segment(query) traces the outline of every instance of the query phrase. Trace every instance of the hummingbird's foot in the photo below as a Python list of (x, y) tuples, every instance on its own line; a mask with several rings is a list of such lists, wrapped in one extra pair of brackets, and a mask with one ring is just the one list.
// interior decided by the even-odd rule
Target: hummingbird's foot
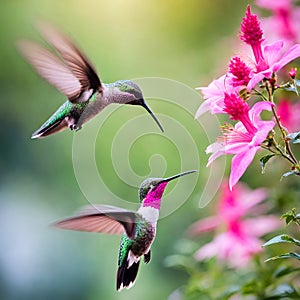
[(77, 126), (76, 124), (70, 124), (69, 126), (70, 130), (75, 131), (77, 131), (81, 129), (81, 126)]
[(149, 250), (147, 254), (146, 252), (144, 255), (144, 261), (146, 264), (149, 263), (151, 256), (151, 250)]

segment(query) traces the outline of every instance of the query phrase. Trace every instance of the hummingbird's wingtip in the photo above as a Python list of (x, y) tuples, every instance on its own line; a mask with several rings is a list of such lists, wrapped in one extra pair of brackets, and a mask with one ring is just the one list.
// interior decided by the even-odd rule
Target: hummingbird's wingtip
[(58, 228), (59, 227), (57, 223), (59, 222), (53, 222), (47, 225), (51, 228)]
[(37, 139), (41, 137), (41, 134), (39, 133), (34, 132), (31, 136), (31, 139)]

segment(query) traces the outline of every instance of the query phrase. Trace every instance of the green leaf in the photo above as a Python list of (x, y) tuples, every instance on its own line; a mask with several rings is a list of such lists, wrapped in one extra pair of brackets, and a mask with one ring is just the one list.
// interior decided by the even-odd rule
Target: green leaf
[(292, 170), (292, 171), (287, 172), (283, 174), (280, 180), (284, 179), (283, 178), (283, 177), (287, 177), (291, 175), (298, 175), (299, 177), (300, 173), (300, 172), (296, 170)]
[(279, 267), (274, 273), (274, 277), (277, 278), (279, 278), (290, 274), (296, 272), (300, 272), (300, 267), (296, 268), (290, 266)]
[(266, 300), (277, 299), (299, 299), (299, 295), (297, 291), (292, 285), (288, 284), (281, 284), (273, 291), (271, 296), (266, 297), (262, 298)]
[(257, 281), (249, 281), (251, 282), (247, 282), (244, 286), (242, 286), (241, 290), (243, 295), (249, 294), (253, 294), (254, 292), (254, 295), (257, 289)]
[(297, 84), (298, 86), (298, 80), (294, 80), (292, 84), (292, 82), (289, 82), (281, 86), (281, 88), (285, 89), (284, 90), (293, 92), (297, 94), (298, 96)]
[(286, 225), (288, 225), (292, 222), (297, 222), (297, 219), (296, 210), (294, 207), (293, 209), (289, 211), (282, 215), (280, 219), (285, 219), (286, 223)]
[(300, 80), (296, 79), (294, 79), (294, 81), (295, 85), (300, 86)]
[(267, 262), (280, 259), (287, 258), (297, 258), (295, 259), (300, 260), (300, 254), (293, 252), (289, 252), (291, 253), (287, 253), (272, 257), (264, 261)]
[(298, 96), (299, 96), (299, 92), (297, 87), (299, 82), (300, 81), (294, 78), (293, 81), (293, 83), (295, 87), (296, 91), (295, 91), (297, 95)]
[(288, 225), (295, 220), (294, 217), (291, 216), (287, 216), (285, 220), (286, 221), (286, 225)]
[(266, 165), (269, 160), (274, 156), (276, 155), (274, 154), (268, 154), (270, 155), (266, 155), (261, 158), (260, 158), (259, 162), (262, 170), (262, 174), (264, 174)]
[(280, 235), (276, 236), (270, 240), (263, 244), (263, 247), (279, 243), (291, 243), (300, 247), (300, 241), (288, 235), (282, 234), (284, 235)]
[(300, 143), (300, 132), (293, 132), (295, 133), (291, 133), (286, 136), (286, 139), (290, 141), (294, 144), (296, 144)]
[(232, 296), (236, 294), (240, 291), (240, 287), (238, 286), (231, 286), (230, 288), (221, 295), (221, 299), (227, 300), (231, 298)]
[(293, 79), (292, 82), (288, 82), (280, 87), (287, 91), (295, 92), (297, 95), (298, 96), (299, 96), (299, 92), (297, 87), (300, 86), (300, 81), (296, 79)]

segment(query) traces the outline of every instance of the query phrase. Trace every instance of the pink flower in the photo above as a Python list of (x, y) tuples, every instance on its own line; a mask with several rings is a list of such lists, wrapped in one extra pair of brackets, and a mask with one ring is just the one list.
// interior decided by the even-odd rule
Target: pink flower
[(224, 102), (225, 94), (238, 94), (243, 87), (246, 86), (248, 90), (254, 89), (255, 85), (265, 78), (269, 79), (277, 72), (290, 62), (299, 57), (300, 57), (300, 44), (296, 44), (286, 51), (283, 51), (283, 41), (277, 41), (271, 44), (263, 45), (263, 32), (259, 21), (256, 15), (251, 13), (250, 6), (247, 7), (246, 15), (243, 19), (241, 25), (241, 32), (240, 37), (246, 44), (251, 46), (254, 57), (254, 61), (251, 67), (244, 62), (240, 57), (234, 55), (229, 64), (228, 73), (210, 83), (208, 87), (202, 87), (198, 88), (202, 93), (205, 100), (198, 109), (195, 116), (197, 118), (205, 112), (209, 111), (213, 114), (217, 114), (224, 113)]
[(270, 79), (273, 73), (277, 72), (289, 63), (300, 56), (300, 44), (296, 44), (284, 53), (283, 52), (283, 41), (277, 41), (272, 44), (268, 44), (263, 47), (262, 52), (262, 56), (260, 60), (262, 63), (256, 65), (256, 70), (253, 74), (251, 79), (248, 84), (247, 88), (250, 90), (260, 81), (265, 78)]
[(291, 68), (289, 72), (289, 77), (290, 75), (291, 79), (295, 79), (297, 74), (297, 68)]
[(254, 54), (255, 58), (257, 64), (261, 64), (262, 52), (261, 45), (263, 41), (262, 34), (263, 36), (262, 28), (261, 30), (260, 24), (256, 15), (251, 13), (250, 5), (248, 5), (246, 13), (246, 15), (243, 19), (241, 25), (241, 32), (240, 36), (241, 40), (252, 47), (252, 50)]
[[(266, 197), (266, 189), (251, 190), (244, 185), (240, 184), (236, 185), (232, 191), (229, 190), (227, 184), (223, 184), (221, 190), (221, 198), (215, 215), (201, 220), (193, 224), (189, 230), (190, 235), (195, 236), (210, 231), (215, 231), (219, 232), (212, 241), (199, 249), (195, 255), (196, 259), (203, 260), (215, 256), (220, 260), (225, 262), (233, 268), (237, 268), (246, 266), (254, 255), (262, 251), (261, 244), (259, 237), (275, 229), (280, 226), (280, 222), (277, 217), (271, 216), (265, 216), (257, 217), (257, 212), (262, 213), (266, 211), (266, 206), (259, 205)], [(255, 214), (255, 218), (249, 218), (245, 219), (245, 216), (251, 214)]]
[(298, 30), (300, 23), (300, 9), (294, 6), (292, 0), (279, 0), (275, 1), (271, 0), (257, 0), (256, 4), (261, 7), (272, 11), (273, 16), (263, 19), (261, 24), (264, 31), (269, 40), (283, 40), (286, 44), (291, 44), (299, 41), (299, 34)]
[(277, 108), (277, 112), (280, 117), (281, 122), (283, 126), (287, 129), (289, 133), (294, 132), (300, 131), (300, 121), (299, 117), (300, 113), (300, 102), (294, 103), (294, 104), (289, 101), (285, 99), (281, 99), (278, 103)]
[(272, 11), (275, 12), (286, 9), (290, 9), (289, 10), (292, 8), (292, 4), (293, 0), (276, 0), (278, 1), (270, 0), (256, 0), (256, 5), (261, 7)]
[(262, 36), (263, 33), (260, 24), (256, 15), (251, 13), (250, 6), (247, 7), (246, 15), (243, 19), (241, 26), (241, 32), (240, 37), (242, 41), (251, 46), (254, 55), (255, 61), (255, 67), (253, 71), (250, 75), (251, 78), (247, 86), (248, 90), (250, 90), (260, 81), (265, 78), (270, 79), (273, 73), (275, 73), (278, 71), (290, 62), (300, 56), (300, 44), (296, 44), (284, 53), (283, 52), (283, 47), (284, 43), (281, 41), (277, 41), (273, 43), (262, 46), (263, 39)]
[(200, 87), (196, 89), (201, 90), (205, 100), (200, 106), (197, 111), (195, 115), (195, 118), (197, 118), (207, 111), (209, 111), (213, 114), (217, 114), (224, 113), (223, 109), (224, 107), (224, 93), (227, 92), (234, 92), (234, 87), (228, 83), (229, 78), (226, 78), (226, 75), (224, 75), (219, 78), (215, 80), (212, 81), (208, 86), (209, 87)]
[(272, 121), (264, 121), (260, 119), (260, 114), (262, 110), (270, 110), (273, 104), (269, 102), (258, 102), (249, 110), (245, 109), (244, 113), (237, 116), (240, 121), (234, 127), (228, 124), (223, 127), (224, 134), (217, 142), (210, 145), (206, 148), (206, 153), (212, 153), (208, 161), (208, 166), (218, 157), (225, 154), (234, 154), (232, 161), (230, 178), (229, 182), (230, 190), (236, 184), (254, 158), (255, 154), (260, 148), (261, 143), (265, 140), (268, 134), (276, 124)]
[(249, 83), (250, 79), (251, 68), (248, 66), (246, 64), (240, 57), (236, 56), (232, 58), (231, 58), (227, 75), (228, 75), (230, 79), (229, 81), (232, 86), (236, 87), (241, 86), (245, 86)]
[(250, 109), (249, 105), (239, 96), (235, 94), (231, 94), (225, 93), (224, 96), (224, 106), (223, 111), (228, 114), (229, 114), (231, 119), (234, 120), (238, 120), (242, 121), (245, 127), (250, 131), (255, 130), (250, 120), (249, 121), (249, 117), (248, 113)]

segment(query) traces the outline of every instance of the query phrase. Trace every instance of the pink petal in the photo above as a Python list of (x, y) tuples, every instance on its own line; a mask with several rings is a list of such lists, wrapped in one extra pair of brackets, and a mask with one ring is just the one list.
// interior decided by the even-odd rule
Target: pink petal
[(225, 112), (223, 111), (224, 105), (224, 93), (231, 93), (236, 92), (237, 88), (236, 89), (228, 83), (228, 78), (225, 76), (227, 75), (223, 75), (217, 79), (212, 81), (207, 87), (200, 87), (196, 89), (201, 90), (201, 92), (205, 100), (205, 102), (201, 104), (197, 112), (195, 117), (197, 118), (205, 112), (209, 110), (213, 114), (222, 114)]
[(266, 198), (267, 194), (267, 190), (263, 188), (260, 188), (255, 190), (251, 190), (242, 188), (240, 192), (241, 196), (242, 200), (243, 198), (242, 204), (244, 212), (245, 213), (250, 209), (255, 206), (261, 202)]
[(203, 233), (208, 232), (213, 230), (219, 226), (221, 222), (220, 218), (217, 216), (213, 216), (211, 217), (205, 218), (192, 224), (188, 230), (188, 234), (191, 236), (195, 236), (200, 234)]
[(236, 154), (247, 151), (249, 147), (249, 142), (251, 142), (251, 140), (250, 138), (242, 142), (236, 142), (233, 144), (229, 144), (225, 146), (225, 153), (228, 154)]
[(300, 44), (295, 44), (297, 45), (292, 46), (282, 57), (279, 61), (272, 66), (272, 71), (275, 72), (279, 70), (287, 64), (293, 60), (299, 57), (300, 57)]
[(208, 166), (217, 158), (225, 154), (225, 146), (223, 144), (216, 142), (207, 147), (206, 151), (207, 155), (209, 153), (214, 153), (209, 157), (207, 165)]
[(252, 236), (259, 237), (283, 226), (282, 222), (280, 222), (279, 218), (275, 216), (264, 216), (260, 217), (256, 217), (252, 219), (243, 220), (243, 224), (245, 232), (247, 232)]
[(293, 104), (289, 101), (288, 100), (283, 98), (279, 102), (277, 107), (277, 111), (281, 121), (284, 127), (286, 127), (289, 132), (293, 132), (297, 131), (300, 127), (300, 121), (299, 117), (300, 113), (300, 102)]
[[(267, 189), (261, 188), (254, 190), (249, 189), (245, 184), (239, 183), (233, 187), (232, 193), (229, 191), (228, 184), (222, 186), (222, 196), (218, 211), (218, 215), (226, 222), (230, 222), (235, 219), (240, 218), (250, 212), (256, 213), (258, 211), (262, 214), (268, 207), (261, 205), (257, 205), (265, 199), (267, 194)], [(255, 209), (252, 208), (255, 207)]]
[(195, 259), (201, 260), (209, 258), (215, 256), (220, 260), (225, 261), (230, 267), (238, 268), (245, 267), (255, 253), (261, 252), (261, 243), (258, 239), (250, 237), (244, 236), (239, 236), (230, 231), (219, 235), (215, 237), (213, 241), (201, 247), (195, 255)]
[(212, 242), (206, 244), (202, 247), (196, 252), (195, 257), (198, 260), (202, 260), (207, 259), (211, 257), (216, 256), (218, 252), (219, 245), (218, 240), (217, 242), (215, 238)]
[(236, 241), (235, 236), (228, 232), (226, 232), (215, 236), (215, 237), (211, 242), (206, 244), (198, 250), (195, 256), (196, 259), (201, 260), (213, 257), (214, 256), (218, 257), (221, 260), (229, 262), (231, 258), (231, 253), (233, 249), (233, 245), (236, 245)]
[(262, 251), (261, 243), (260, 240), (255, 238), (245, 236), (241, 238), (237, 238), (234, 242), (234, 239), (230, 245), (234, 245), (232, 250), (231, 251), (231, 256), (230, 263), (231, 267), (238, 268), (242, 268), (247, 266), (247, 265), (251, 260), (254, 254), (258, 253)]
[(200, 106), (197, 111), (195, 115), (195, 119), (196, 119), (206, 112), (209, 111), (210, 107), (208, 103), (206, 102), (208, 101), (204, 101)]
[[(248, 227), (247, 224), (240, 220), (239, 225), (241, 230), (236, 232), (231, 230), (228, 231), (215, 236), (215, 238), (209, 243), (200, 248), (196, 254), (195, 253), (195, 258), (199, 260), (206, 259), (215, 256), (220, 260), (225, 262), (230, 266), (235, 268), (239, 268), (244, 267), (250, 262), (253, 255), (262, 251), (261, 247), (262, 243), (256, 236), (251, 234), (252, 233), (251, 228)], [(266, 220), (268, 224), (268, 217), (264, 220)]]
[(262, 102), (259, 102), (255, 103), (251, 110), (249, 112), (249, 117), (254, 126), (258, 129), (259, 129), (257, 126), (261, 121), (260, 115), (263, 110), (265, 110), (270, 111), (272, 107), (274, 104), (270, 102), (260, 101)]
[(240, 121), (236, 123), (234, 127), (235, 127), (235, 129), (241, 132), (246, 133), (247, 131), (245, 128), (245, 127), (242, 122), (241, 123)]
[(271, 0), (256, 0), (256, 5), (275, 12), (280, 9), (290, 9), (292, 2), (291, 0), (275, 0), (277, 1)]
[(213, 81), (214, 84), (219, 92), (220, 92), (224, 93), (226, 90), (225, 85), (226, 87), (226, 74), (223, 75), (217, 79)]
[(244, 173), (252, 161), (256, 153), (259, 149), (261, 147), (251, 147), (246, 151), (235, 155), (233, 159), (232, 160), (231, 171), (229, 181), (229, 185), (231, 191), (232, 187), (238, 182), (240, 178)]
[(283, 41), (277, 41), (271, 44), (268, 44), (264, 46), (264, 57), (266, 60), (268, 64), (268, 66), (272, 66), (274, 63), (278, 62), (281, 56), (281, 52), (283, 47)]
[(213, 97), (216, 96), (222, 96), (226, 91), (225, 84), (226, 80), (225, 75), (224, 75), (213, 81), (206, 87), (200, 87), (196, 89), (202, 90), (201, 91), (204, 97), (204, 99), (208, 99)]
[(250, 144), (249, 142), (249, 146), (260, 146), (260, 145), (267, 137), (269, 132), (274, 128), (275, 124), (275, 122), (271, 121), (262, 121), (256, 126), (258, 127), (258, 131), (255, 134), (251, 142)]
[(256, 73), (258, 74), (254, 74), (252, 78), (250, 80), (247, 86), (247, 90), (250, 90), (254, 88), (256, 84), (257, 84), (266, 77), (265, 76), (265, 75), (261, 73)]

